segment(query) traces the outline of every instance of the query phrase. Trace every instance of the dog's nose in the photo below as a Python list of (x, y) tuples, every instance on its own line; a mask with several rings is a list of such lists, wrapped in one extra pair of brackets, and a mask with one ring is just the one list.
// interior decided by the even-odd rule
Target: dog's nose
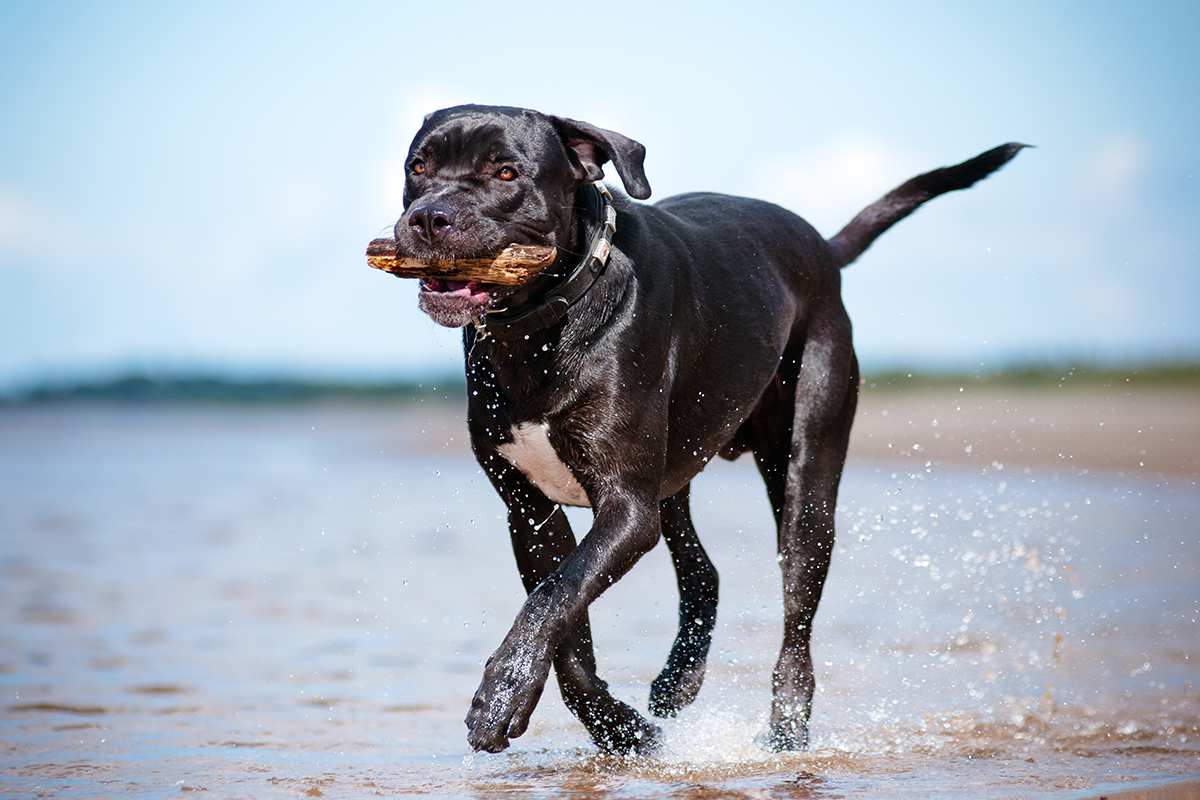
[(428, 204), (415, 207), (409, 215), (409, 225), (413, 233), (419, 238), (431, 243), (438, 239), (454, 225), (453, 213), (447, 207), (436, 205)]

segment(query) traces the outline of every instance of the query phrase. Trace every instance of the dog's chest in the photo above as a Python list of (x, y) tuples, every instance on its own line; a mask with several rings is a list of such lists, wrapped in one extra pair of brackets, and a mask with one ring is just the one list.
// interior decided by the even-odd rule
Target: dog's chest
[(570, 470), (560, 459), (549, 441), (549, 427), (546, 423), (532, 422), (522, 422), (512, 428), (511, 433), (513, 440), (498, 447), (500, 454), (523, 473), (538, 489), (555, 502), (571, 505), (588, 507), (590, 503), (586, 493)]

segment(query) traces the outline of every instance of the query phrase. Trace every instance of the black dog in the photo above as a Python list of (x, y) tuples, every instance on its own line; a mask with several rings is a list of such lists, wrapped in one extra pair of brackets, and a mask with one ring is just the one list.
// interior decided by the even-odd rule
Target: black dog
[[(753, 453), (775, 515), (784, 597), (784, 640), (773, 675), (774, 696), (767, 741), (776, 749), (804, 748), (814, 686), (809, 635), (832, 554), (836, 498), (858, 393), (859, 373), (838, 273), (892, 225), (938, 194), (969, 187), (1013, 158), (1023, 145), (1006, 144), (963, 163), (915, 177), (870, 206), (828, 242), (797, 215), (764, 201), (697, 192), (642, 206), (598, 188), (602, 165), (611, 160), (629, 196), (650, 197), (641, 143), (589, 124), (511, 107), (460, 106), (428, 115), (408, 151), (404, 214), (395, 226), (398, 250), (419, 258), (479, 257), (514, 243), (555, 245), (557, 265), (514, 292), (485, 285), (434, 280), (422, 283), (419, 306), (441, 325), (464, 328), (470, 435), (476, 457), (507, 506), (510, 536), (528, 597), (510, 631), (489, 660), (466, 721), (470, 746), (496, 753), (525, 731), (553, 664), (565, 701), (602, 749), (620, 752), (653, 748), (658, 728), (611, 695), (595, 670), (587, 607), (663, 537), (670, 549), (680, 592), (679, 630), (665, 667), (651, 686), (652, 713), (669, 716), (693, 700), (701, 686), (717, 605), (718, 575), (693, 530), (689, 509), (689, 483), (713, 457)], [(561, 504), (593, 507), (594, 525), (577, 545)]]

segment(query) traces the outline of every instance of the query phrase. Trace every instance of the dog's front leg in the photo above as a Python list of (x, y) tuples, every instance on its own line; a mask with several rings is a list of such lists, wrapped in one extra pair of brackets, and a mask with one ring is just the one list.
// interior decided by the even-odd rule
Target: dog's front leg
[(532, 590), (504, 641), (487, 662), (484, 675), (466, 719), (469, 742), (474, 749), (498, 752), (509, 746), (509, 739), (523, 734), (544, 687), (557, 645), (592, 601), (628, 571), (638, 559), (655, 545), (660, 534), (657, 491), (658, 481), (625, 480), (610, 488), (597, 488), (595, 500), (596, 514), (591, 530), (556, 570)]

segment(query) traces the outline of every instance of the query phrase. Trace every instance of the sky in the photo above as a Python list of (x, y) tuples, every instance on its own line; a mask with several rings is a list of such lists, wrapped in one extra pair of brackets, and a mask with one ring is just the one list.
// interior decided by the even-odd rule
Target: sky
[(940, 197), (887, 233), (845, 275), (844, 292), (862, 361), (870, 366), (998, 368), (1019, 360), (1120, 360), (1200, 357), (1200, 102), (1200, 4), (1030, 3), (983, 4), (837, 3), (353, 3), (11, 3), (0, 5), (0, 379), (7, 384), (138, 369), (205, 369), (354, 377), (433, 373), (459, 368), (459, 335), (431, 323), (416, 308), (416, 286), (367, 268), (365, 242), (388, 231), (401, 211), (403, 155), (425, 112), (461, 102), (519, 105), (594, 122), (644, 142), (653, 201), (691, 189), (751, 195), (787, 206), (830, 236), (859, 209), (908, 177), (1014, 139), (1037, 145), (973, 190)]

